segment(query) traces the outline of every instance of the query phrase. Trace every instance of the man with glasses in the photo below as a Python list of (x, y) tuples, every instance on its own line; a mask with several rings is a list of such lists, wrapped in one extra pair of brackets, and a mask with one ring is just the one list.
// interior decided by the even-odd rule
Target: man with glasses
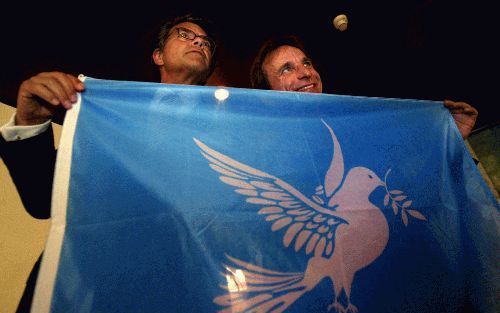
[[(0, 128), (0, 155), (8, 168), (26, 209), (32, 217), (45, 220), (50, 217), (51, 192), (56, 154), (50, 123), (51, 117), (58, 108), (70, 109), (77, 100), (76, 92), (84, 92), (84, 84), (75, 76), (59, 72), (45, 72), (32, 77), (21, 84), (18, 94), (16, 113), (7, 124)], [(152, 60), (159, 70), (161, 83), (197, 85), (205, 85), (215, 66), (215, 42), (211, 37), (211, 25), (209, 21), (190, 15), (185, 15), (166, 22), (159, 30), (157, 46), (152, 55)], [(29, 312), (40, 261), (40, 257), (30, 275), (17, 312)]]
[[(257, 55), (254, 60), (251, 68), (250, 77), (252, 88), (288, 91), (305, 92), (322, 93), (322, 86), (321, 77), (314, 67), (311, 59), (306, 55), (304, 46), (300, 40), (294, 36), (285, 36), (267, 40), (261, 47)], [(475, 124), (478, 115), (478, 111), (470, 105), (464, 102), (456, 102), (449, 100), (445, 100), (444, 105), (449, 109), (460, 132), (464, 139), (469, 136)]]
[(215, 64), (215, 59), (213, 58), (215, 51), (215, 41), (208, 36), (202, 27), (190, 20), (182, 22), (178, 22), (172, 26), (166, 24), (161, 28), (157, 47), (154, 51), (152, 57), (154, 62), (159, 68), (161, 79), (161, 83), (186, 84), (195, 85), (204, 85), (213, 71)]

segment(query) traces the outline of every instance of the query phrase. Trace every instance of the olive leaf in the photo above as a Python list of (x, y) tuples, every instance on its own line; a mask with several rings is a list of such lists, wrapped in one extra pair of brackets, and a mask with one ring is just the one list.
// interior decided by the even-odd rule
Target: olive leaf
[(414, 217), (418, 219), (427, 221), (426, 217), (421, 213), (419, 211), (413, 210), (407, 210), (408, 214), (409, 214)]
[(427, 221), (426, 217), (420, 212), (410, 208), (413, 202), (412, 200), (407, 200), (407, 195), (405, 195), (403, 191), (395, 189), (391, 190), (388, 190), (387, 177), (391, 170), (389, 169), (386, 174), (384, 179), (386, 194), (383, 201), (384, 207), (388, 207), (389, 203), (391, 205), (394, 215), (397, 215), (401, 208), (401, 217), (403, 222), (405, 226), (408, 226), (409, 220), (408, 215), (409, 215), (417, 219)]
[(386, 194), (384, 198), (384, 207), (387, 207), (389, 202), (390, 196), (389, 194)]
[(409, 225), (408, 224), (408, 217), (405, 210), (402, 210), (402, 219), (405, 226)]

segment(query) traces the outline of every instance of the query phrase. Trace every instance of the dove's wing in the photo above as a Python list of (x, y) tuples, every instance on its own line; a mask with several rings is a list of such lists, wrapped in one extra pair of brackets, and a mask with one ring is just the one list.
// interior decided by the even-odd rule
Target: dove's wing
[(344, 174), (344, 166), (343, 155), (341, 150), (340, 145), (333, 131), (329, 125), (323, 120), (322, 121), (329, 131), (332, 138), (333, 144), (333, 152), (334, 152), (331, 164), (325, 176), (325, 184), (324, 182), (326, 196), (328, 197), (332, 196), (339, 187), (342, 181)]
[(295, 252), (304, 247), (307, 255), (315, 250), (315, 255), (322, 254), (329, 257), (333, 251), (333, 239), (336, 226), (347, 221), (338, 216), (335, 211), (330, 210), (312, 201), (290, 185), (278, 178), (234, 160), (210, 148), (197, 139), (193, 138), (201, 150), (201, 154), (210, 162), (209, 166), (219, 173), (221, 181), (235, 188), (235, 192), (247, 196), (246, 202), (262, 206), (258, 213), (266, 216), (266, 221), (273, 223), (271, 229), (275, 231), (286, 228), (283, 241), (286, 248), (295, 241)]

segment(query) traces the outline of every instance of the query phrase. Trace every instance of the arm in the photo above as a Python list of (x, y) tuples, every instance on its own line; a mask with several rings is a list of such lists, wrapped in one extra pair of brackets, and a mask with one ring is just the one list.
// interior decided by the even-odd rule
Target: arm
[(56, 154), (54, 146), (52, 130), (51, 128), (37, 136), (22, 140), (7, 142), (0, 135), (0, 155), (5, 163), (15, 184), (25, 208), (29, 214), (35, 218), (45, 219), (50, 217), (50, 208), (53, 177)]
[[(53, 138), (52, 129), (49, 129), (35, 136), (21, 140), (7, 141), (0, 135), (0, 155), (7, 166), (27, 211), (35, 218), (50, 218), (50, 208), (54, 167), (56, 155)], [(49, 120), (57, 109), (61, 107), (68, 109), (77, 101), (76, 92), (84, 91), (84, 85), (74, 76), (58, 72), (41, 73), (23, 82), (20, 87), (17, 100), (17, 108), (14, 122), (16, 126), (25, 126), (41, 124)]]

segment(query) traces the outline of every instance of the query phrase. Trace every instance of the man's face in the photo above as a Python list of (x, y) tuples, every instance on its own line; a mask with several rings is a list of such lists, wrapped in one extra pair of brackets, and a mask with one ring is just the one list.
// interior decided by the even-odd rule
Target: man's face
[(290, 46), (282, 46), (271, 52), (265, 59), (263, 63), (262, 68), (266, 76), (272, 90), (277, 90), (322, 93), (322, 84), (320, 76), (314, 68), (310, 59), (298, 48)]
[[(185, 34), (186, 30), (194, 33), (199, 36), (206, 36), (205, 31), (199, 26), (193, 23), (188, 22), (184, 22), (174, 26), (170, 31), (165, 43), (163, 51), (160, 51), (165, 69), (168, 71), (180, 71), (189, 70), (199, 72), (208, 71), (212, 57), (210, 48), (204, 44), (203, 38), (197, 37), (192, 40), (190, 40), (182, 36)], [(181, 29), (181, 36), (179, 34), (179, 29)]]

